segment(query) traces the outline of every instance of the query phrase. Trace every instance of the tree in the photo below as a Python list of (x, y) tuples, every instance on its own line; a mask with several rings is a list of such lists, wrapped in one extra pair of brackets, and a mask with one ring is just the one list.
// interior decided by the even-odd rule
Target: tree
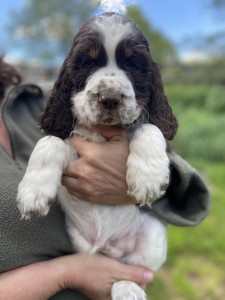
[(129, 6), (127, 12), (127, 16), (133, 19), (140, 27), (149, 43), (150, 47), (150, 50), (156, 62), (162, 65), (172, 62), (176, 59), (176, 53), (175, 49), (173, 45), (169, 39), (163, 35), (163, 34), (153, 27), (149, 20), (146, 19), (143, 15), (139, 8), (135, 6)]
[[(87, 1), (81, 0), (31, 0), (23, 2), (25, 3), (20, 12), (13, 12), (10, 25), (8, 28), (10, 35), (14, 37), (14, 41), (17, 47), (20, 46), (26, 51), (26, 55), (32, 54), (32, 57), (41, 58), (45, 63), (54, 64), (63, 60), (71, 45), (73, 37), (81, 25), (95, 13), (97, 8), (97, 0), (91, 0)], [(164, 64), (175, 57), (175, 51), (173, 46), (170, 41), (152, 26), (144, 17), (138, 7), (133, 6), (128, 8), (128, 16), (132, 18), (139, 24), (150, 44), (151, 51), (156, 61), (161, 64)]]
[(216, 8), (225, 8), (225, 0), (210, 0), (212, 6)]
[[(190, 49), (199, 51), (205, 54), (205, 58), (206, 57), (213, 60), (219, 60), (224, 59), (225, 55), (225, 30), (222, 26), (213, 32), (207, 34), (199, 33), (195, 35), (190, 36), (183, 40), (183, 46)], [(201, 0), (202, 4), (202, 14), (206, 10), (210, 11), (211, 14), (214, 18), (215, 22), (220, 23), (225, 23), (224, 12), (225, 14), (225, 0)]]
[[(225, 29), (221, 29), (207, 36), (206, 39), (207, 46), (211, 51), (211, 55), (215, 58), (220, 58), (218, 59), (224, 58), (225, 54)], [(213, 9), (216, 16), (217, 22), (225, 23), (224, 15), (225, 11), (225, 0), (208, 0), (209, 2), (209, 7)]]
[(22, 46), (28, 56), (31, 52), (33, 57), (39, 57), (49, 63), (54, 63), (58, 60), (64, 58), (72, 42), (73, 37), (78, 30), (81, 24), (89, 18), (93, 14), (96, 9), (96, 1), (72, 0), (30, 0), (25, 2), (21, 10), (16, 12), (12, 11), (12, 22), (8, 27), (9, 33), (13, 36), (17, 46)]

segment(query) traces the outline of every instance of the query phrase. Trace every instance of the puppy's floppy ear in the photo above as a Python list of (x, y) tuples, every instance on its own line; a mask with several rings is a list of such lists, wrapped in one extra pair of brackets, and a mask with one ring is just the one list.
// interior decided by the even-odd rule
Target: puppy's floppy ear
[(72, 83), (68, 72), (69, 70), (68, 62), (70, 54), (64, 62), (60, 71), (59, 76), (57, 80), (54, 85), (53, 89), (47, 102), (47, 105), (44, 113), (40, 117), (40, 127), (44, 130), (45, 134), (52, 135), (59, 137), (63, 139), (69, 136), (74, 127), (76, 120), (71, 111), (72, 104), (70, 98), (71, 97)]
[(166, 95), (164, 94), (164, 90), (162, 81), (158, 65), (153, 61), (152, 61), (149, 81), (150, 97), (148, 104), (149, 112), (149, 121), (158, 127), (161, 131), (166, 139), (169, 140), (173, 139), (176, 133), (178, 125), (177, 120), (168, 102)]

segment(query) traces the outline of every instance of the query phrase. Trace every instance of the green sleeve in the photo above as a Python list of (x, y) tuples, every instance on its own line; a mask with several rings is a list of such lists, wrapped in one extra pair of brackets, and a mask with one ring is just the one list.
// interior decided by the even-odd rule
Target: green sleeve
[(152, 209), (154, 213), (168, 223), (178, 226), (192, 226), (197, 225), (202, 222), (207, 215), (209, 211), (210, 205), (210, 196), (207, 187), (199, 173), (184, 160), (178, 155), (174, 151), (169, 154), (171, 165), (171, 181), (165, 196), (157, 201), (153, 204)]

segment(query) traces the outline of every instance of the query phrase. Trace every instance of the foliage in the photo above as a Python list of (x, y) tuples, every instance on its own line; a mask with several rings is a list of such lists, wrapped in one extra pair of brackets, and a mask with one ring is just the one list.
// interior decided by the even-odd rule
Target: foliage
[[(205, 57), (214, 58), (216, 61), (218, 58), (224, 60), (225, 56), (225, 27), (223, 26), (225, 23), (224, 12), (225, 14), (225, 0), (200, 0), (202, 7), (202, 13), (204, 16), (205, 11), (210, 14), (217, 24), (220, 23), (220, 26), (211, 26), (210, 30), (204, 30), (204, 28), (199, 33), (199, 31), (192, 35), (186, 36), (183, 38), (182, 45), (183, 49), (187, 48), (193, 51), (199, 51), (203, 53)], [(204, 26), (202, 23), (202, 28)]]
[(186, 111), (186, 113), (180, 116), (180, 130), (174, 142), (174, 145), (184, 157), (188, 159), (193, 158), (197, 159), (198, 158), (205, 159), (213, 161), (225, 161), (225, 131), (222, 129), (225, 128), (225, 120), (224, 116), (219, 117), (209, 113), (205, 112), (204, 113), (200, 111), (192, 109)]
[(225, 0), (211, 0), (211, 2), (212, 6), (218, 9), (223, 8), (225, 7)]
[(215, 59), (210, 59), (206, 61), (202, 62), (182, 63), (180, 62), (172, 65), (166, 66), (162, 69), (163, 79), (164, 77), (164, 82), (172, 84), (173, 83), (180, 84), (178, 83), (187, 84), (225, 84), (225, 61), (224, 57), (220, 58), (218, 57)]
[(216, 300), (220, 300), (225, 298), (225, 272), (224, 274), (225, 264), (224, 256), (225, 248), (225, 243), (223, 230), (219, 228), (218, 224), (223, 224), (225, 202), (224, 193), (225, 171), (224, 165), (220, 163), (210, 163), (207, 161), (191, 161), (193, 166), (199, 169), (210, 187), (212, 195), (212, 206), (209, 215), (200, 226), (193, 228), (181, 228), (169, 226), (168, 243), (168, 258), (166, 264), (156, 273), (153, 283), (149, 285), (148, 290), (149, 298), (157, 300), (167, 299), (182, 300), (201, 300), (205, 299)]
[(213, 86), (210, 90), (210, 91), (207, 98), (206, 105), (207, 110), (218, 114), (221, 115), (221, 114), (225, 114), (225, 88), (221, 86)]
[(190, 107), (198, 108), (202, 108), (205, 104), (206, 99), (208, 94), (210, 90), (210, 86), (201, 85), (195, 86), (197, 85), (181, 85), (175, 84), (177, 85), (166, 85), (166, 91), (168, 95), (170, 102), (175, 110), (178, 109), (182, 111), (186, 111), (187, 108), (192, 108)]
[(88, 19), (94, 12), (96, 8), (94, 1), (72, 0), (50, 0), (46, 1), (40, 0), (32, 0), (28, 1), (25, 1), (23, 6), (20, 11), (13, 11), (12, 13), (11, 22), (8, 28), (9, 33), (14, 37), (14, 41), (17, 46), (22, 46), (22, 49), (27, 50), (27, 53), (32, 53), (33, 56), (41, 57), (47, 61), (54, 62), (56, 57), (64, 57), (70, 46), (73, 38), (82, 23)]
[(165, 36), (155, 28), (153, 26), (144, 16), (140, 10), (135, 6), (129, 6), (127, 12), (127, 16), (133, 19), (140, 27), (149, 43), (152, 54), (157, 63), (162, 64), (167, 64), (175, 61), (176, 57), (176, 52), (174, 47), (171, 41)]
[(224, 274), (225, 264), (224, 256), (225, 248), (225, 243), (223, 230), (218, 227), (218, 224), (223, 224), (224, 215), (225, 199), (224, 195), (225, 169), (224, 165), (225, 161), (225, 87), (221, 85), (195, 85), (166, 85), (165, 89), (175, 113), (179, 121), (179, 126), (178, 133), (174, 140), (173, 145), (177, 152), (181, 155), (200, 171), (207, 184), (212, 196), (212, 206), (209, 215), (199, 227), (195, 228), (181, 228), (170, 226), (168, 228), (168, 258), (166, 264), (155, 274), (155, 278), (152, 284), (150, 284), (147, 290), (149, 297), (156, 300), (168, 299), (181, 300), (201, 300), (205, 299), (218, 300), (225, 298), (225, 272)]
[(174, 85), (166, 87), (166, 91), (179, 122), (179, 128), (173, 144), (177, 151), (186, 159), (205, 159), (211, 161), (225, 161), (225, 117), (224, 119), (225, 111), (225, 88), (220, 86), (195, 86)]
[[(25, 2), (21, 10), (16, 12), (12, 12), (11, 22), (8, 27), (8, 31), (13, 37), (14, 43), (17, 47), (20, 46), (26, 50), (27, 54), (32, 53), (32, 55), (40, 58), (48, 62), (55, 63), (56, 58), (62, 60), (70, 47), (73, 38), (82, 23), (89, 19), (96, 12), (97, 6), (97, 0), (88, 1), (78, 0), (50, 0), (46, 1), (42, 0), (31, 0)], [(128, 8), (128, 16), (134, 18), (143, 30), (150, 43), (153, 55), (159, 63), (164, 63), (175, 58), (175, 51), (173, 46), (170, 41), (151, 25), (143, 16), (138, 7), (133, 6)]]

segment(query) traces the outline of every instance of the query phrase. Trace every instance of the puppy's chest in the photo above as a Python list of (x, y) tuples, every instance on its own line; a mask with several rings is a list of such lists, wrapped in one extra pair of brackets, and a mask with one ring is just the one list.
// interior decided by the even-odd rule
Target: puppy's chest
[[(61, 196), (62, 201), (60, 201), (63, 208), (73, 225), (77, 227), (80, 232), (91, 241), (95, 237), (100, 236), (106, 239), (110, 238), (114, 238), (119, 235), (129, 234), (137, 230), (140, 224), (140, 212), (137, 206), (133, 205), (120, 205), (114, 206), (98, 204), (93, 204), (87, 201), (80, 200), (72, 196), (63, 188)], [(107, 195), (105, 201), (107, 204)]]
[[(103, 136), (98, 133), (91, 130), (81, 125), (76, 125), (76, 126), (72, 132), (71, 134), (74, 135), (78, 135), (84, 138), (89, 141), (93, 142), (102, 143), (106, 142), (106, 140)], [(135, 128), (127, 126), (126, 128), (128, 135), (130, 139), (132, 138), (134, 131), (135, 133)]]
[(107, 141), (106, 140), (102, 135), (101, 135), (96, 132), (94, 132), (83, 126), (77, 125), (76, 126), (74, 130), (73, 129), (72, 135), (78, 135), (84, 138), (89, 141), (94, 142), (102, 143)]

